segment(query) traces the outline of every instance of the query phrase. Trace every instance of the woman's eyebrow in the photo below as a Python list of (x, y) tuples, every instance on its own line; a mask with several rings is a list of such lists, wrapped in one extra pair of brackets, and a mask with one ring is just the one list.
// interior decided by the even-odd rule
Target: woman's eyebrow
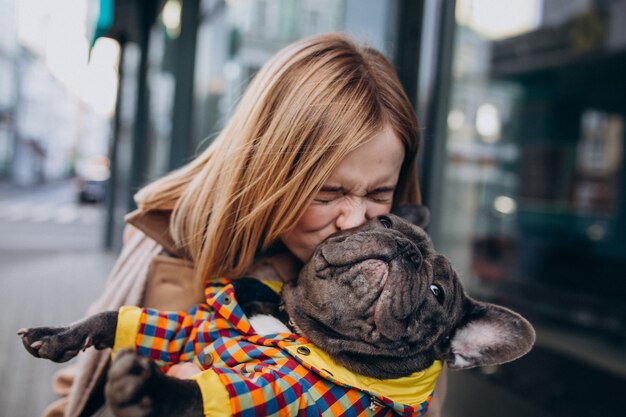
[[(380, 186), (366, 192), (369, 194), (377, 193), (392, 192), (396, 190), (396, 186)], [(325, 186), (321, 188), (320, 192), (335, 193), (341, 193), (346, 192), (344, 188), (340, 186)]]
[(394, 186), (381, 186), (367, 192), (370, 194), (376, 193), (391, 192), (395, 191), (396, 187)]

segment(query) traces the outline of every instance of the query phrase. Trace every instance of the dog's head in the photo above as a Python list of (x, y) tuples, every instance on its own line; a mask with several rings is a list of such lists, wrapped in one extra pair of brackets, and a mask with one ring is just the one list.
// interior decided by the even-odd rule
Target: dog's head
[(283, 287), (283, 298), (287, 312), (299, 331), (313, 343), (326, 351), (339, 363), (357, 373), (383, 379), (405, 376), (426, 368), (436, 359), (445, 361), (449, 367), (459, 369), (507, 362), (526, 354), (534, 343), (535, 335), (532, 326), (518, 314), (500, 306), (476, 301), (466, 296), (456, 273), (447, 259), (435, 251), (429, 237), (421, 227), (428, 217), (425, 207), (412, 206), (403, 210), (402, 216), (423, 224), (417, 225), (395, 215), (380, 216), (359, 227), (334, 234), (321, 243), (296, 280)]

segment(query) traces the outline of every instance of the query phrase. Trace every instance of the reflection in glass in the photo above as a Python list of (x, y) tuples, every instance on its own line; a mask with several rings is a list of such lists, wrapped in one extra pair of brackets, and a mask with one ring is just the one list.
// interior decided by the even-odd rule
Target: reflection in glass
[[(536, 351), (514, 365), (489, 373), (490, 379), (520, 395), (526, 395), (550, 415), (589, 416), (611, 415), (624, 401), (608, 394), (615, 387), (626, 387), (626, 212), (624, 149), (626, 111), (623, 105), (626, 88), (622, 75), (626, 69), (626, 36), (617, 31), (626, 15), (626, 2), (556, 1), (509, 2), (458, 0), (451, 91), (447, 121), (445, 165), (439, 232), (435, 244), (450, 256), (470, 292), (508, 305), (527, 314), (540, 331)], [(595, 383), (598, 402), (581, 404), (574, 394)], [(533, 390), (528, 380), (545, 377), (549, 382), (545, 392)], [(575, 378), (557, 379), (569, 372), (583, 374), (588, 383), (577, 382)], [(611, 379), (612, 388), (602, 385)]]

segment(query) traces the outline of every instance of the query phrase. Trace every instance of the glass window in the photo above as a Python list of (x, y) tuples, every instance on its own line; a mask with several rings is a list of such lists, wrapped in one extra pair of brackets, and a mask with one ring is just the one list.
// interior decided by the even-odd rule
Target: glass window
[[(606, 394), (606, 380), (626, 388), (626, 302), (626, 264), (624, 138), (626, 83), (622, 80), (626, 65), (626, 36), (618, 20), (626, 18), (626, 2), (494, 0), (457, 0), (452, 76), (445, 137), (444, 173), (439, 220), (435, 242), (453, 261), (471, 293), (503, 303), (529, 316), (540, 332), (535, 352), (512, 366), (507, 378), (491, 375), (493, 381), (506, 381), (519, 395), (530, 395), (534, 405), (554, 416), (612, 415), (625, 401)], [(541, 393), (527, 382), (542, 374), (548, 381), (565, 377)], [(585, 394), (593, 403), (583, 404), (577, 396), (596, 383), (603, 388)], [(588, 379), (583, 383), (571, 375), (577, 373)]]
[(222, 3), (213, 1), (201, 1), (201, 19), (196, 50), (194, 136), (204, 147), (218, 132), (243, 93), (249, 81), (267, 60), (281, 48), (298, 39), (318, 33), (333, 31), (345, 31), (359, 40), (365, 41), (389, 55), (391, 23), (395, 17), (393, 2), (384, 3), (374, 0), (240, 0)]
[(205, 146), (222, 127), (230, 112), (236, 104), (249, 81), (265, 62), (277, 51), (291, 42), (308, 35), (325, 31), (340, 30), (343, 0), (305, 1), (255, 0), (240, 0), (235, 2), (227, 2), (225, 6), (219, 6), (219, 2), (201, 2), (201, 11), (202, 21), (199, 26), (196, 53), (196, 60), (194, 136), (201, 146)]

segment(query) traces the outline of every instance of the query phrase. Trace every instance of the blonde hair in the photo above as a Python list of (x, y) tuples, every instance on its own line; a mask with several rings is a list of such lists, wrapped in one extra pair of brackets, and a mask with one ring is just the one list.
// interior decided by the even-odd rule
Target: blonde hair
[(412, 108), (391, 65), (379, 51), (357, 45), (344, 34), (332, 33), (305, 38), (284, 48), (265, 64), (248, 87), (225, 127), (208, 148), (188, 164), (140, 190), (134, 197), (142, 210), (173, 210), (170, 230), (173, 238), (194, 261), (198, 280), (210, 275), (240, 277), (250, 266), (258, 249), (265, 249), (283, 233), (293, 227), (335, 168), (349, 153), (369, 140), (385, 126), (389, 126), (405, 145), (405, 155), (394, 203), (420, 202), (415, 161), (419, 141), (417, 122)]

